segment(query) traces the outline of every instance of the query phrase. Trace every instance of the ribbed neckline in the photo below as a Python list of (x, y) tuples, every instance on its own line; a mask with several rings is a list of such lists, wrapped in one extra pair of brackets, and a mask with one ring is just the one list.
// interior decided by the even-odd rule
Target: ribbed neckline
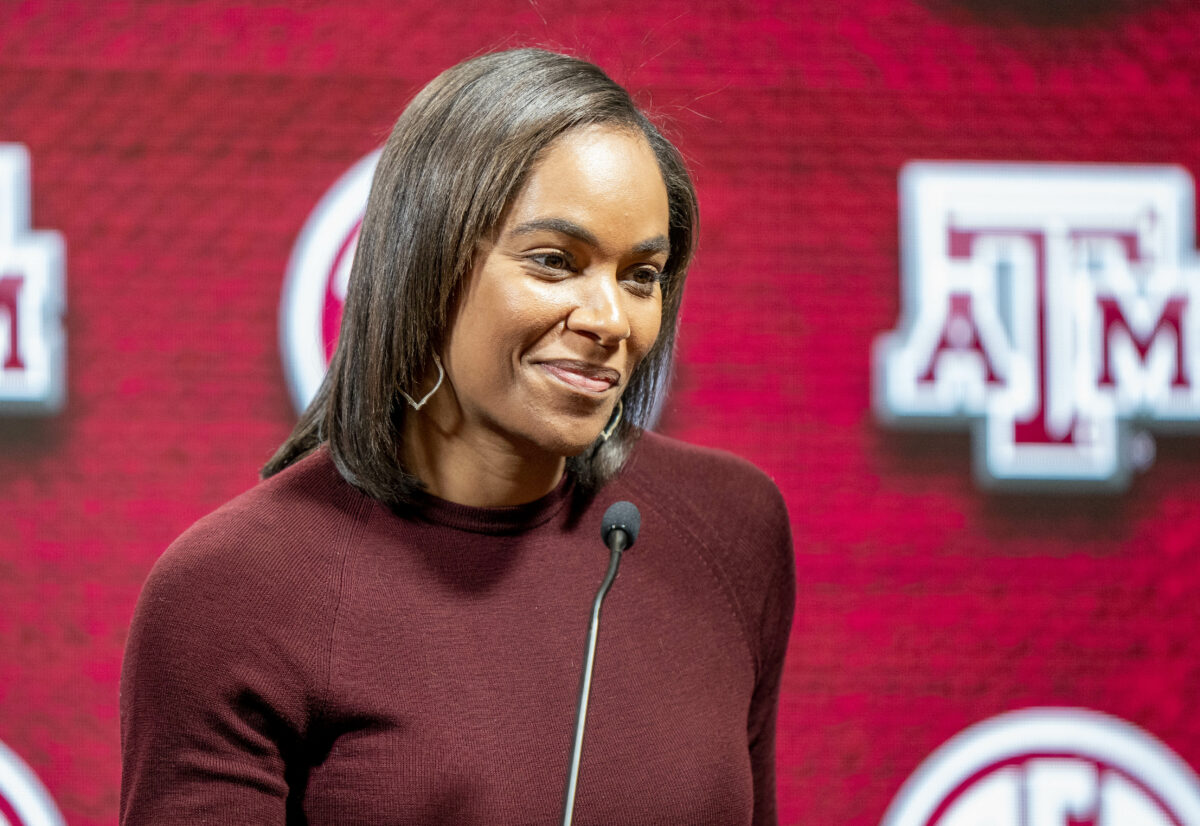
[(517, 533), (534, 528), (546, 522), (559, 512), (570, 497), (573, 487), (570, 473), (565, 473), (556, 488), (536, 500), (518, 505), (499, 507), (476, 507), (451, 502), (427, 493), (418, 493), (416, 514), (426, 521), (464, 531), (485, 534), (508, 534)]

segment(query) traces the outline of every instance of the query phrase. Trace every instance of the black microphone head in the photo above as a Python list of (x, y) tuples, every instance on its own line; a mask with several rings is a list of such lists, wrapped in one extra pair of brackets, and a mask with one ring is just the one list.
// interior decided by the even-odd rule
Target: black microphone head
[(607, 546), (609, 542), (609, 536), (615, 530), (623, 530), (627, 536), (626, 548), (631, 547), (636, 540), (640, 527), (640, 513), (638, 509), (633, 503), (626, 501), (618, 501), (609, 506), (602, 517), (602, 538)]

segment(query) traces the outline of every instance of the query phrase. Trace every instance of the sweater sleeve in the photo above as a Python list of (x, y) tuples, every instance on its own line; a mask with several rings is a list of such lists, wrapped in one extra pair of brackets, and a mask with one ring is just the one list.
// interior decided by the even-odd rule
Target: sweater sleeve
[(312, 699), (322, 681), (321, 630), (321, 576), (303, 575), (302, 564), (286, 569), (262, 563), (262, 553), (240, 544), (233, 531), (193, 530), (166, 552), (153, 569), (135, 609), (121, 679), (122, 786), (120, 823), (124, 826), (177, 823), (285, 824), (289, 807), (290, 772), (306, 761), (297, 759), (308, 728)]
[(749, 748), (754, 782), (754, 812), (753, 823), (757, 826), (775, 826), (778, 822), (776, 798), (776, 725), (781, 681), (794, 610), (795, 594), (794, 554), (789, 519), (785, 504), (777, 489), (771, 484), (772, 498), (770, 515), (764, 520), (762, 558), (769, 567), (762, 601), (760, 654), (758, 660), (758, 673), (748, 721)]
[(753, 825), (774, 826), (778, 823), (776, 796), (776, 726), (781, 682), (795, 604), (795, 566), (789, 514), (779, 489), (765, 473), (745, 460), (725, 452), (680, 443), (646, 431), (626, 472), (626, 483), (641, 500), (658, 503), (662, 519), (681, 519), (715, 540), (692, 543), (697, 549), (704, 548), (714, 566), (719, 569), (755, 670), (746, 719), (747, 744), (753, 787)]

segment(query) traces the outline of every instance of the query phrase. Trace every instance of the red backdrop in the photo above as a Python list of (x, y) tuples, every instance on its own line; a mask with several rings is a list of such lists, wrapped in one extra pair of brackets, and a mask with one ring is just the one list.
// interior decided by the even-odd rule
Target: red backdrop
[(1141, 726), (1200, 768), (1200, 689), (1199, 437), (1160, 438), (1156, 464), (1120, 496), (985, 494), (973, 484), (967, 435), (894, 434), (874, 422), (869, 391), (871, 340), (896, 324), (900, 303), (897, 173), (910, 159), (1172, 163), (1200, 176), (1200, 11), (1191, 0), (1056, 4), (914, 0), (739, 2), (484, 0), (353, 3), (18, 2), (0, 4), (0, 142), (23, 143), (32, 155), (32, 226), (62, 232), (66, 245), (67, 403), (57, 416), (0, 418), (0, 738), (37, 772), (72, 825), (113, 824), (118, 802), (117, 682), (127, 625), (142, 581), (159, 552), (192, 521), (254, 483), (257, 470), (295, 421), (278, 348), (277, 315), (288, 254), (314, 203), (347, 168), (378, 144), (411, 94), (443, 68), (485, 49), (533, 43), (568, 49), (596, 60), (664, 117), (695, 172), (703, 212), (701, 249), (684, 304), (679, 377), (660, 429), (686, 440), (723, 447), (748, 457), (775, 477), (791, 507), (800, 591), (780, 713), (779, 794), (784, 823), (876, 825), (900, 785), (937, 745), (972, 723), (1024, 705), (1073, 705), (1105, 711)]

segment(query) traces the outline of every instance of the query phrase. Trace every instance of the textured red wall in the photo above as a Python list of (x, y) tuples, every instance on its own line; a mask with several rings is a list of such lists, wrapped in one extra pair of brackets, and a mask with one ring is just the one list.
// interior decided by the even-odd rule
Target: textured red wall
[(896, 175), (909, 159), (1173, 163), (1200, 175), (1200, 10), (1189, 0), (1065, 5), (1048, 17), (1038, 4), (900, 0), (745, 2), (482, 0), (469, 3), (356, 1), (335, 3), (23, 2), (0, 4), (0, 141), (26, 144), (33, 160), (33, 227), (61, 231), (67, 246), (68, 404), (57, 417), (0, 419), (0, 737), (39, 774), (72, 825), (114, 823), (118, 789), (117, 680), (126, 628), (141, 582), (160, 551), (191, 522), (246, 487), (294, 421), (277, 344), (277, 310), (289, 250), (315, 201), (351, 164), (377, 145), (411, 94), (440, 70), (481, 50), (534, 43), (572, 50), (596, 60), (664, 116), (696, 172), (703, 212), (701, 249), (684, 304), (680, 376), (661, 429), (748, 456), (776, 478), (790, 505), (796, 539), (799, 599), (781, 710), (779, 793), (785, 823), (874, 825), (907, 775), (940, 743), (973, 722), (1023, 705), (1080, 705), (1120, 716), (1155, 734), (1193, 766), (1200, 766), (1200, 653), (1199, 438), (1160, 438), (1157, 463), (1121, 497), (986, 495), (972, 483), (968, 436), (895, 435), (874, 423), (869, 402), (871, 340), (895, 324), (900, 303)]

